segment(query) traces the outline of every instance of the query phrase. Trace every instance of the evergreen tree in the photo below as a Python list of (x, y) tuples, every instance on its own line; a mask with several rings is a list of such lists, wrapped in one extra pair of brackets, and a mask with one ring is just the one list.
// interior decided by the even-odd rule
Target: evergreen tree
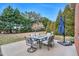
[(3, 10), (2, 17), (3, 18), (2, 21), (6, 21), (11, 22), (14, 20), (13, 14), (14, 16), (14, 9), (10, 6), (9, 6)]
[(73, 9), (68, 5), (66, 5), (63, 12), (60, 11), (62, 10), (59, 11), (55, 24), (55, 34), (60, 34), (58, 32), (58, 28), (60, 17), (62, 14), (63, 20), (65, 23), (65, 35), (72, 36), (74, 36), (74, 9)]
[(4, 30), (6, 30), (6, 27), (10, 32), (11, 34), (12, 32), (12, 27), (14, 26), (10, 25), (14, 22), (14, 16), (13, 18), (14, 14), (14, 9), (10, 6), (8, 6), (8, 7), (4, 9), (2, 15), (1, 14), (2, 20), (3, 24), (4, 23), (3, 27), (4, 25)]
[(73, 9), (68, 5), (67, 5), (64, 10), (63, 15), (65, 18), (65, 34), (70, 36), (74, 36), (74, 9)]
[[(43, 24), (45, 29), (41, 29), (43, 30), (46, 30), (47, 26), (49, 27), (52, 27), (50, 28), (49, 29), (49, 30), (53, 30), (52, 29), (53, 24), (52, 26), (52, 22), (48, 19), (49, 18), (43, 17), (39, 14), (35, 12), (34, 11), (21, 13), (18, 8), (14, 9), (10, 6), (10, 5), (6, 7), (3, 11), (0, 16), (0, 32), (3, 31), (5, 31), (7, 33), (13, 33), (13, 31), (20, 32), (27, 32), (32, 31), (31, 27), (32, 29), (32, 24), (37, 22), (38, 24), (40, 21), (40, 25), (42, 23)], [(48, 23), (49, 21), (49, 25)]]

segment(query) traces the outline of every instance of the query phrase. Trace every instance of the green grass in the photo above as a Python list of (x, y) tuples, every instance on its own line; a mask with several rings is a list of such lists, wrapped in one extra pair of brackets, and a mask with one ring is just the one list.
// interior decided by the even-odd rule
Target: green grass
[[(62, 35), (55, 35), (55, 39), (58, 40), (63, 40), (64, 38)], [(66, 36), (65, 35), (65, 39), (71, 41), (69, 40), (74, 37), (69, 36)]]
[[(29, 33), (25, 33), (13, 34), (0, 34), (0, 45), (6, 44), (19, 41), (24, 40), (25, 35), (27, 37), (34, 32), (30, 33), (29, 31)], [(59, 40), (63, 40), (63, 36), (57, 35), (55, 35), (55, 39)], [(66, 38), (68, 41), (71, 37), (70, 36), (66, 36)], [(44, 32), (38, 32), (42, 34)]]
[(18, 41), (24, 40), (24, 37), (27, 35), (21, 34), (0, 34), (0, 45), (6, 44)]
[[(24, 33), (12, 34), (0, 34), (0, 45), (6, 44), (19, 41), (24, 40), (25, 35), (27, 37), (31, 35), (32, 33), (36, 33), (34, 32), (27, 32), (29, 33)], [(40, 33), (44, 33), (42, 32), (37, 32)]]

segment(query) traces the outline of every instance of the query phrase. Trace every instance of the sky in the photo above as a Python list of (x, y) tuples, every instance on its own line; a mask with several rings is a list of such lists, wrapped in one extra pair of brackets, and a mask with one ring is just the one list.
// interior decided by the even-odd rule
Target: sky
[(67, 4), (65, 3), (0, 3), (0, 13), (2, 13), (3, 9), (7, 7), (9, 5), (11, 5), (14, 9), (17, 8), (22, 12), (29, 11), (35, 11), (35, 12), (40, 14), (41, 16), (46, 17), (51, 20), (54, 21), (56, 21), (57, 16), (60, 9), (63, 11), (65, 7)]

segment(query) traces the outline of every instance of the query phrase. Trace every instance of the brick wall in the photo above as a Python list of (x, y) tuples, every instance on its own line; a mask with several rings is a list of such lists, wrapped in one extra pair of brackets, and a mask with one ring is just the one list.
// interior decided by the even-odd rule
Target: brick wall
[(76, 4), (75, 9), (75, 45), (79, 56), (79, 4)]

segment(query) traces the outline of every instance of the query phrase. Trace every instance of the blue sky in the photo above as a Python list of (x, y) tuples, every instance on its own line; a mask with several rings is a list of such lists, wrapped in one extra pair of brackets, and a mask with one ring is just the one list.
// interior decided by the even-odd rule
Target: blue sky
[(36, 13), (40, 13), (41, 15), (46, 17), (53, 21), (55, 21), (58, 13), (60, 9), (63, 11), (65, 6), (68, 4), (64, 3), (3, 3), (1, 4), (0, 2), (0, 12), (3, 12), (1, 11), (9, 5), (11, 5), (14, 9), (17, 8), (22, 12), (29, 11), (35, 11)]

